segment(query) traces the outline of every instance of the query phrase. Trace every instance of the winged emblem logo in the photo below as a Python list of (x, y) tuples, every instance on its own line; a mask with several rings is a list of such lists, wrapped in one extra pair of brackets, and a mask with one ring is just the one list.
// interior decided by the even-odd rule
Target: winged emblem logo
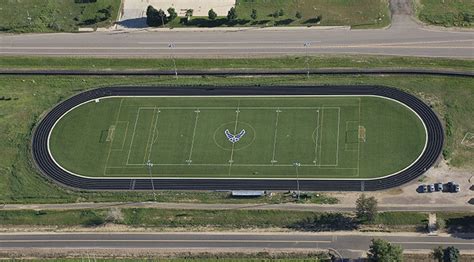
[(239, 133), (235, 135), (231, 134), (229, 130), (227, 128), (224, 132), (227, 138), (231, 143), (235, 143), (239, 141), (245, 134), (246, 133), (245, 129), (242, 129)]

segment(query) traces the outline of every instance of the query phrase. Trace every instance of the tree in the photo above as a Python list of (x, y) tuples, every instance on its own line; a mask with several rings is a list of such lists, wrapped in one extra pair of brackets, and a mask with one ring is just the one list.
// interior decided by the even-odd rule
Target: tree
[(257, 18), (257, 10), (256, 9), (252, 9), (250, 17), (254, 20), (258, 19)]
[(161, 9), (159, 9), (158, 12), (158, 17), (161, 22), (161, 23), (164, 28), (165, 23), (167, 19), (166, 13)]
[(279, 14), (279, 11), (275, 11), (270, 15), (273, 16), (274, 18), (278, 18)]
[(375, 221), (377, 214), (377, 200), (373, 197), (366, 197), (366, 195), (362, 193), (356, 201), (356, 215), (359, 222), (364, 223), (371, 223)]
[(403, 259), (402, 253), (403, 251), (400, 246), (396, 246), (384, 240), (380, 239), (372, 239), (371, 244), (369, 248), (368, 254), (368, 260), (372, 262), (401, 262)]
[(208, 18), (211, 20), (215, 20), (217, 17), (217, 13), (212, 9), (211, 8), (208, 12)]
[(193, 16), (193, 14), (194, 10), (192, 9), (187, 9), (185, 15), (187, 19), (187, 21), (190, 21), (192, 16)]
[(157, 26), (160, 24), (160, 20), (158, 12), (152, 5), (148, 6), (146, 13), (147, 17), (146, 22), (148, 26)]
[(169, 21), (171, 21), (175, 19), (178, 15), (175, 9), (171, 7), (167, 9), (167, 11), (169, 15)]
[(230, 8), (229, 12), (228, 10), (227, 18), (229, 21), (233, 21), (233, 20), (237, 19), (237, 13), (235, 7), (231, 7), (233, 8)]
[(445, 247), (443, 254), (443, 261), (446, 262), (458, 262), (460, 254), (458, 249), (453, 246), (451, 246), (446, 248)]
[(301, 12), (297, 11), (295, 15), (295, 16), (297, 19), (301, 19), (302, 17), (302, 16)]
[(441, 246), (437, 246), (439, 247), (434, 248), (432, 254), (432, 255), (434, 258), (435, 259), (439, 262), (443, 262), (443, 257), (444, 251), (442, 247)]

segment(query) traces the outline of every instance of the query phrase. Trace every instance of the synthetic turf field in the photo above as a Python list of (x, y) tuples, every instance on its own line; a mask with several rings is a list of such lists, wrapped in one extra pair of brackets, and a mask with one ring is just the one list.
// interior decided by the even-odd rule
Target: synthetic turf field
[[(149, 177), (147, 162), (153, 163), (151, 171), (154, 177), (293, 178), (297, 175), (301, 178), (369, 178), (385, 176), (401, 170), (412, 163), (421, 153), (425, 144), (425, 131), (422, 123), (410, 109), (396, 102), (383, 98), (366, 96), (264, 97), (121, 97), (107, 98), (83, 104), (66, 114), (54, 127), (50, 140), (50, 150), (56, 161), (66, 169), (80, 175), (95, 177)], [(238, 133), (244, 134), (237, 140)]]

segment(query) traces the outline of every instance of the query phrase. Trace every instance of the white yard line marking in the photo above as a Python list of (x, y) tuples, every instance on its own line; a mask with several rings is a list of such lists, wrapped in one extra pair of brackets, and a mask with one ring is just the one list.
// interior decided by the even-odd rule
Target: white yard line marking
[[(234, 129), (233, 133), (235, 134), (237, 131), (238, 120), (240, 111), (240, 100), (238, 100), (238, 103), (236, 111), (236, 115)], [(233, 159), (235, 144), (236, 143), (232, 143), (231, 153), (229, 163), (229, 176), (230, 176), (232, 165), (234, 161)]]
[(314, 153), (315, 155), (314, 160), (313, 162), (316, 167), (317, 163), (317, 158), (318, 160), (317, 154), (318, 146), (319, 130), (319, 126), (320, 112), (318, 108), (317, 113), (316, 127), (315, 130), (316, 130), (315, 135), (315, 148)]
[(340, 107), (338, 110), (338, 122), (337, 133), (336, 150), (336, 166), (338, 166), (339, 150), (339, 146), (340, 130)]
[(156, 113), (156, 108), (157, 107), (153, 108), (153, 113), (152, 118), (150, 122), (150, 126), (148, 131), (148, 135), (146, 145), (143, 159), (143, 163), (144, 163), (149, 159), (145, 159), (147, 158), (148, 149), (151, 143), (150, 144), (150, 139), (152, 139), (152, 130), (154, 126), (154, 122)]
[(126, 121), (127, 125), (126, 126), (125, 132), (122, 144), (120, 151), (123, 151), (126, 139), (128, 133), (129, 121)]
[(130, 156), (133, 143), (135, 135), (136, 128), (138, 120), (140, 113), (140, 109), (138, 109), (137, 112), (136, 118), (133, 131), (131, 140), (129, 148), (129, 150), (127, 158), (126, 165), (129, 165), (129, 160)]
[(187, 161), (186, 159), (186, 161), (189, 166), (192, 162), (192, 155), (194, 146), (195, 138), (196, 131), (198, 122), (199, 116), (200, 111), (199, 108), (194, 111), (196, 114), (194, 126), (192, 138), (192, 142), (191, 144), (189, 156)]
[[(361, 176), (360, 175), (360, 140), (358, 135), (357, 142), (358, 143), (357, 150), (357, 177)], [(361, 125), (361, 98), (359, 98), (359, 106), (358, 111), (359, 125)]]
[(323, 132), (323, 127), (324, 111), (325, 107), (322, 107), (321, 110), (321, 127), (320, 125), (321, 132), (319, 148), (319, 162), (320, 162), (318, 166), (321, 166), (322, 150), (323, 152), (322, 148)]
[(276, 111), (276, 115), (275, 128), (274, 133), (273, 150), (271, 163), (273, 164), (277, 162), (275, 159), (276, 148), (277, 134), (278, 126), (279, 114), (281, 111), (279, 107), (278, 107)]
[(151, 160), (151, 155), (153, 146), (156, 141), (157, 141), (158, 135), (156, 132), (156, 130), (159, 118), (160, 112), (161, 112), (159, 107), (158, 109), (157, 107), (156, 118), (152, 119), (152, 123), (154, 119), (154, 126), (153, 130), (152, 139), (150, 145), (150, 147), (148, 153), (148, 160)]

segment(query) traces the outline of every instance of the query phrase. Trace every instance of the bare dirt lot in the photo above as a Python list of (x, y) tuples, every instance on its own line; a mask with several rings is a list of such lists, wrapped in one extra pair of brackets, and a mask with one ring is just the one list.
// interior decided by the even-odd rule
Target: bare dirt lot
[[(469, 206), (468, 201), (474, 197), (474, 192), (470, 189), (474, 182), (474, 172), (467, 170), (462, 170), (450, 167), (443, 161), (436, 167), (434, 167), (427, 171), (421, 180), (415, 180), (408, 184), (399, 188), (384, 191), (367, 193), (367, 195), (376, 197), (381, 205), (424, 205), (428, 206), (439, 205), (464, 205)], [(429, 193), (418, 193), (416, 190), (419, 185), (424, 184), (433, 184), (438, 182), (445, 183), (449, 182), (454, 181), (460, 185), (460, 192), (456, 193), (437, 192)], [(359, 193), (335, 193), (330, 195), (340, 198), (341, 204), (354, 204)]]

